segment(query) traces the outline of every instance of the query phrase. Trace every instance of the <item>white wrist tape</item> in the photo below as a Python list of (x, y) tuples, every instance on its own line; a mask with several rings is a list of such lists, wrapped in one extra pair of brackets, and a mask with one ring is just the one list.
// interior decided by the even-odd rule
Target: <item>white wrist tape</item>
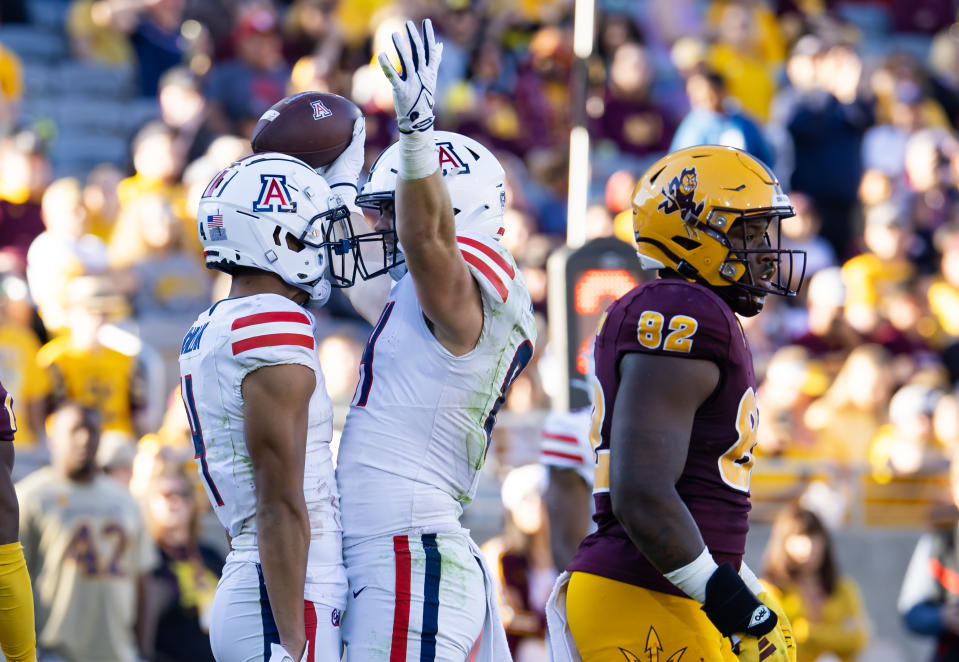
[(739, 575), (746, 585), (753, 593), (757, 595), (765, 590), (754, 572), (749, 568), (745, 562), (742, 562), (740, 568)]
[(433, 130), (417, 131), (410, 133), (401, 133), (399, 137), (399, 176), (406, 180), (422, 179), (430, 175), (438, 169), (439, 160), (438, 159)]
[(695, 560), (680, 568), (669, 572), (664, 575), (668, 580), (693, 599), (701, 603), (705, 602), (707, 582), (718, 567), (711, 555), (708, 548), (704, 547), (703, 551)]

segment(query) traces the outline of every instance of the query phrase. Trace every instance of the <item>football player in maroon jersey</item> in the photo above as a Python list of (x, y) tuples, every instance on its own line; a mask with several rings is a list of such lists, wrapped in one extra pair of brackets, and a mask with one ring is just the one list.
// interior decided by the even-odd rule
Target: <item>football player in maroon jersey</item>
[(758, 315), (768, 294), (795, 295), (789, 284), (801, 281), (805, 254), (778, 248), (779, 222), (794, 212), (775, 175), (761, 162), (741, 150), (713, 145), (680, 150), (661, 159), (642, 176), (633, 193), (634, 230), (642, 266), (659, 270), (659, 280), (641, 284), (609, 307), (595, 341), (595, 364), (600, 396), (594, 404), (600, 431), (594, 487), (596, 531), (585, 538), (557, 586), (549, 609), (554, 660), (575, 659), (572, 649), (586, 662), (644, 658), (654, 648), (666, 659), (768, 662), (796, 660), (789, 624), (742, 561), (748, 527), (749, 484), (758, 415), (751, 353), (737, 315)]

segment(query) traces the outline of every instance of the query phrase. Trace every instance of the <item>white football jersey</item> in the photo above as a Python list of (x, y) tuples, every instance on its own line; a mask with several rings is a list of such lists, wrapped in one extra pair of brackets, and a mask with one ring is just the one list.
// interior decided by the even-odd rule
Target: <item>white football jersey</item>
[(285, 364), (299, 364), (312, 368), (316, 377), (316, 387), (310, 401), (305, 461), (304, 489), (311, 530), (310, 560), (323, 563), (339, 560), (341, 527), (330, 445), (332, 434), (332, 403), (327, 393), (315, 346), (313, 317), (309, 312), (286, 297), (274, 294), (261, 294), (222, 300), (200, 315), (183, 340), (180, 354), (181, 392), (190, 423), (199, 474), (218, 518), (231, 536), (234, 550), (255, 552), (256, 519), (255, 514), (256, 499), (252, 464), (244, 439), (244, 417), (241, 384), (247, 374), (261, 367)]
[(521, 274), (509, 252), (490, 236), (459, 233), (459, 248), (481, 290), (484, 316), (483, 328), (477, 346), (465, 355), (453, 356), (430, 332), (417, 298), (412, 277), (409, 273), (394, 285), (389, 299), (370, 336), (360, 367), (360, 378), (340, 442), (337, 469), (345, 536), (351, 543), (367, 537), (420, 529), (448, 530), (457, 526), (463, 507), (472, 500), (486, 455), (495, 418), (504, 401), (506, 390), (532, 357), (536, 332), (530, 296)]

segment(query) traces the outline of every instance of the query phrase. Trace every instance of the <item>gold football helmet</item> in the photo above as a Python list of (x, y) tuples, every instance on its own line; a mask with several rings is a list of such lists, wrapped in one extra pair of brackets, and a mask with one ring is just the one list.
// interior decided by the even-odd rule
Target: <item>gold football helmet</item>
[[(805, 252), (781, 248), (779, 227), (781, 220), (794, 215), (794, 211), (775, 174), (762, 162), (745, 152), (731, 147), (704, 145), (679, 150), (660, 159), (643, 174), (632, 193), (633, 226), (642, 268), (666, 270), (667, 274), (705, 285), (715, 290), (741, 315), (754, 315), (760, 311), (767, 293), (794, 297), (800, 288), (805, 270)], [(762, 224), (763, 239), (758, 247), (746, 241), (746, 221), (768, 221), (768, 226)], [(762, 274), (755, 271), (756, 263), (764, 265)]]

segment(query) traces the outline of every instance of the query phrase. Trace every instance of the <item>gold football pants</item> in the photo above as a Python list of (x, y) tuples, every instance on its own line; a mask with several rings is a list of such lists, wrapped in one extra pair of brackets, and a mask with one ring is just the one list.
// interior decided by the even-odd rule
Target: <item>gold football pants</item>
[(738, 662), (729, 640), (721, 635), (694, 600), (651, 590), (582, 572), (573, 572), (569, 583), (566, 606), (569, 626), (583, 662), (674, 662), (692, 660), (708, 662)]

